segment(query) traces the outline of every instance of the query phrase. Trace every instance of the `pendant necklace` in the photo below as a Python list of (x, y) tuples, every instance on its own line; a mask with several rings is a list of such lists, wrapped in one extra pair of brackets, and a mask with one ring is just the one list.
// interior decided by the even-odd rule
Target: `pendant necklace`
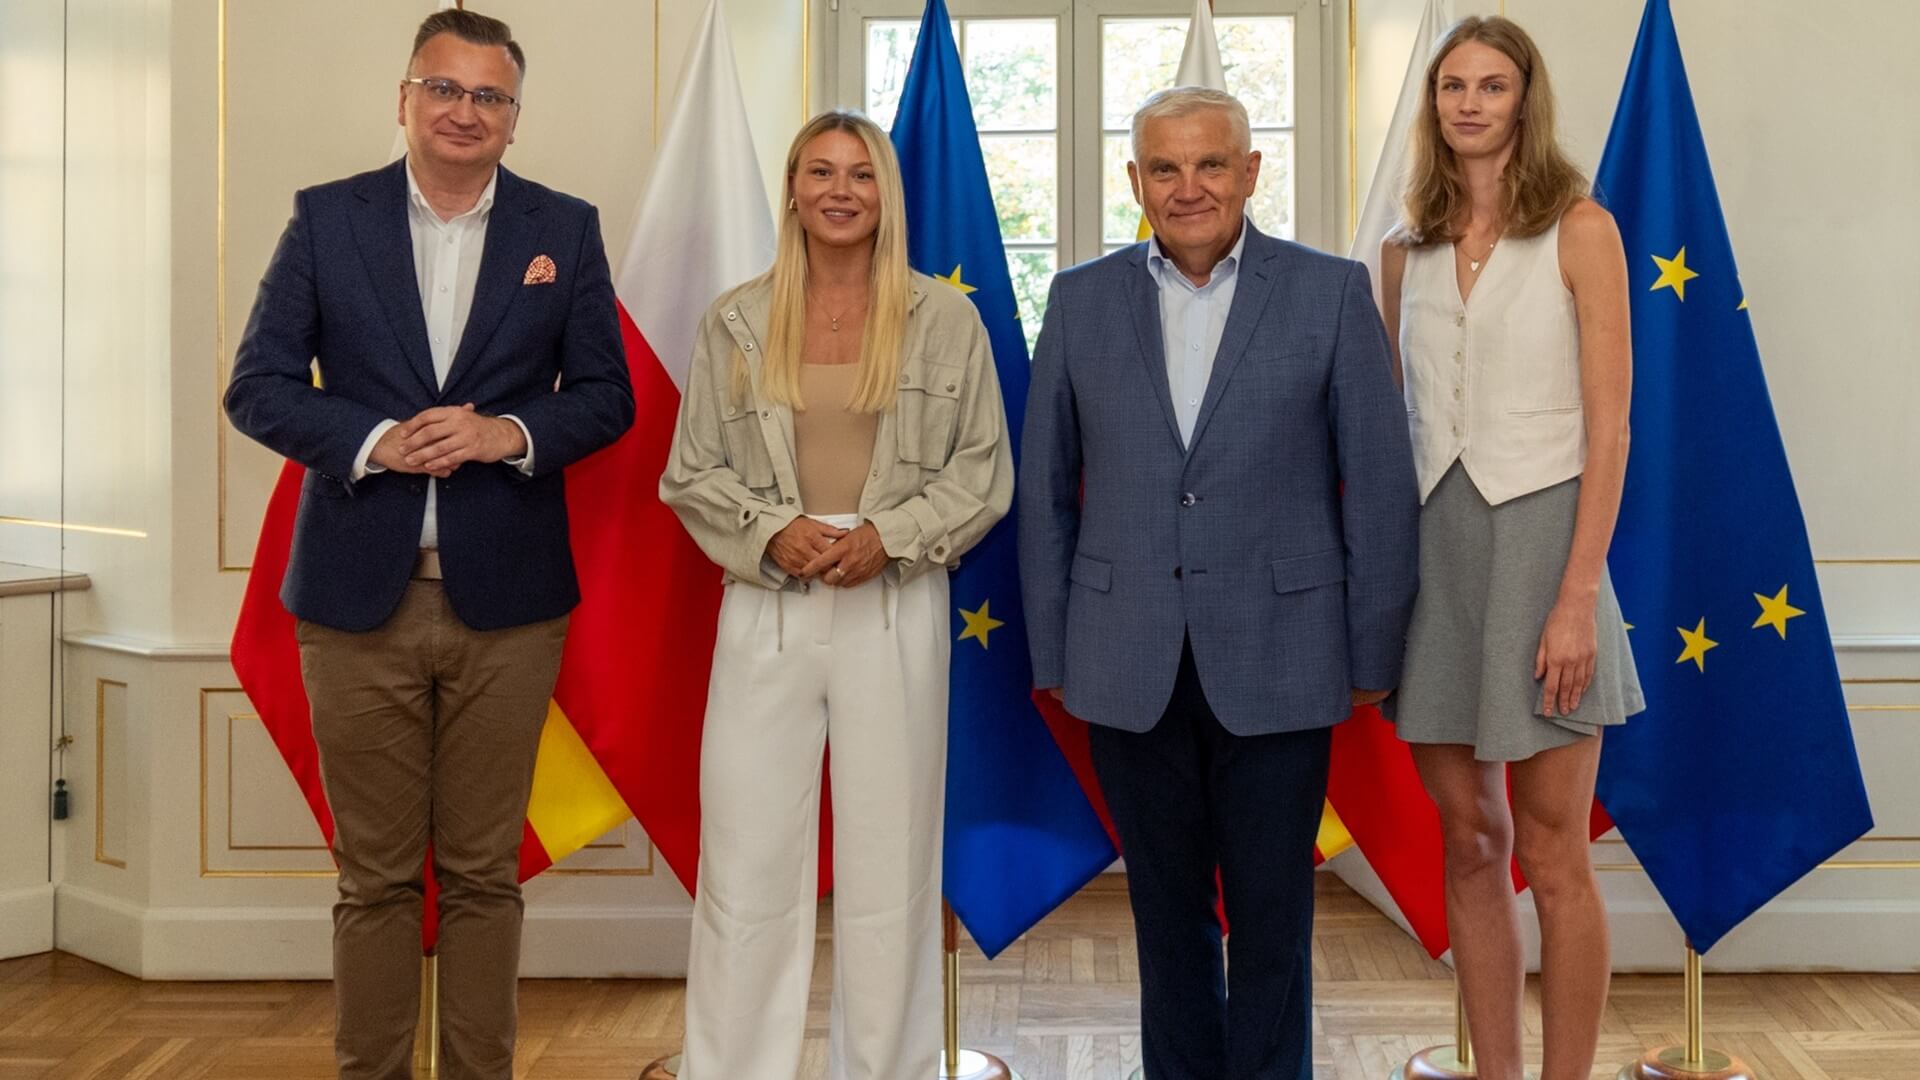
[(1489, 258), (1498, 241), (1498, 235), (1494, 240), (1488, 243), (1486, 253), (1476, 260), (1462, 248), (1462, 254), (1467, 256), (1470, 272), (1477, 274), (1485, 261)]
[(829, 318), (830, 326), (830, 332), (837, 333), (840, 328), (841, 319), (860, 309), (864, 304), (864, 300), (862, 303), (837, 315), (826, 308), (823, 302), (820, 306), (821, 311)]

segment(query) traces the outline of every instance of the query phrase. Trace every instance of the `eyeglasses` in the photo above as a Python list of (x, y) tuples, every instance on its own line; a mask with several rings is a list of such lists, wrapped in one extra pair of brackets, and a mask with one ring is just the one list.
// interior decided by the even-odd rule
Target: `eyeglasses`
[(517, 98), (495, 89), (485, 88), (470, 90), (449, 79), (433, 77), (404, 78), (403, 83), (421, 86), (436, 104), (451, 105), (456, 103), (464, 96), (470, 96), (475, 106), (481, 110), (498, 111), (517, 105)]

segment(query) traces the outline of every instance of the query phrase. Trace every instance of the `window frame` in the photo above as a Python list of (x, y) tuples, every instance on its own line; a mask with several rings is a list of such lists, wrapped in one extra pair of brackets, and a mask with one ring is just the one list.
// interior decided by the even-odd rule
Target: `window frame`
[[(957, 22), (970, 19), (1054, 19), (1056, 48), (1057, 218), (1061, 227), (1055, 243), (1056, 272), (1102, 255), (1106, 250), (1101, 225), (1102, 173), (1102, 23), (1105, 18), (1188, 18), (1192, 11), (1190, 0), (948, 0), (949, 15)], [(1326, 84), (1327, 0), (1214, 0), (1214, 17), (1294, 17), (1294, 205), (1296, 241), (1325, 250), (1346, 250), (1335, 181), (1340, 159), (1332, 140), (1343, 130), (1329, 118), (1330, 98)], [(833, 88), (833, 104), (853, 108), (865, 107), (867, 20), (919, 19), (925, 0), (839, 0), (833, 14), (833, 72), (825, 84)], [(1092, 78), (1079, 79), (1081, 62), (1093, 65)]]

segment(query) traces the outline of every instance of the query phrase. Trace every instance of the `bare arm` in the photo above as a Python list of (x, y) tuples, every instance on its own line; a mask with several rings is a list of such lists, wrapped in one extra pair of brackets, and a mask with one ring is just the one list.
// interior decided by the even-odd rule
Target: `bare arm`
[(1579, 362), (1587, 451), (1576, 513), (1574, 535), (1556, 603), (1543, 635), (1536, 664), (1536, 677), (1543, 678), (1543, 712), (1564, 714), (1576, 707), (1594, 672), (1595, 607), (1621, 499), (1629, 446), (1629, 416), (1631, 397), (1631, 344), (1626, 263), (1621, 239), (1613, 218), (1597, 204), (1585, 200), (1567, 213), (1561, 225), (1559, 260), (1564, 281), (1574, 297), (1579, 336)]
[(1390, 237), (1383, 241), (1380, 254), (1382, 315), (1388, 338), (1393, 378), (1396, 386), (1404, 390), (1402, 360), (1398, 345), (1400, 325), (1401, 292), (1408, 249)]

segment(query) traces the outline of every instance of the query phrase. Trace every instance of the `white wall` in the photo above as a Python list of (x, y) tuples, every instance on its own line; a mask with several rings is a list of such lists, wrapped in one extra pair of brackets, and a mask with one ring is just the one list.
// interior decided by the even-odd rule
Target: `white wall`
[[(232, 674), (225, 651), (277, 459), (230, 430), (218, 411), (218, 398), (257, 283), (298, 188), (384, 163), (396, 132), (394, 103), (413, 28), (432, 1), (346, 0), (322, 5), (203, 0), (66, 0), (33, 0), (0, 9), (0, 87), (50, 105), (0, 129), (0, 266), (8, 276), (0, 303), (1, 517), (56, 519), (115, 531), (53, 530), (0, 521), (0, 559), (87, 567), (94, 588), (65, 598), (62, 701), (78, 723), (69, 757), (76, 817), (54, 830), (59, 946), (150, 977), (326, 974), (331, 867), (312, 820)], [(473, 6), (509, 21), (530, 56), (526, 102), (509, 168), (597, 203), (617, 262), (653, 155), (656, 81), (664, 120), (700, 9), (679, 0), (574, 0), (566, 5), (503, 0)], [(685, 960), (686, 895), (630, 824), (530, 886), (528, 973), (669, 973)], [(796, 0), (727, 0), (750, 113), (771, 177), (801, 112), (803, 6)], [(227, 109), (225, 169), (218, 162), (223, 76)]]
[[(1907, 44), (1920, 35), (1920, 6), (1896, 0), (1809, 4), (1795, 0), (1680, 0), (1673, 15), (1806, 519), (1878, 828), (1729, 936), (1709, 960), (1723, 967), (1849, 966), (1909, 969), (1920, 965), (1920, 798), (1906, 771), (1920, 756), (1920, 512), (1912, 471), (1920, 455), (1920, 430), (1910, 419), (1919, 405), (1920, 277), (1920, 134)], [(1535, 35), (1553, 76), (1564, 143), (1588, 174), (1598, 166), (1643, 9), (1637, 2), (1569, 3), (1564, 0), (1456, 0), (1455, 15), (1506, 13)], [(1358, 0), (1361, 198), (1377, 160), (1422, 1)], [(1622, 967), (1672, 967), (1681, 945), (1645, 876), (1620, 868), (1604, 875)], [(1599, 860), (1624, 869), (1632, 858), (1617, 839), (1602, 840)]]
[[(56, 522), (61, 516), (60, 424), (62, 266), (64, 42), (61, 0), (21, 0), (0, 6), (0, 100), (13, 102), (0, 129), (0, 464), (0, 517)], [(0, 522), (0, 558), (51, 566), (59, 561), (60, 533), (48, 529)]]
[[(320, 974), (326, 958), (327, 861), (312, 824), (235, 682), (224, 652), (276, 461), (226, 428), (217, 406), (221, 381), (294, 188), (379, 164), (392, 144), (394, 88), (413, 24), (432, 0), (340, 0), (324, 5), (228, 0), (226, 242), (219, 243), (217, 0), (207, 0), (10, 0), (0, 7), (0, 95), (11, 102), (0, 150), (0, 517), (56, 519), (136, 533), (61, 532), (0, 521), (0, 560), (66, 565), (92, 575), (93, 589), (64, 600), (63, 702), (78, 741), (68, 757), (77, 816), (54, 834), (63, 945), (145, 974)], [(1920, 201), (1912, 196), (1920, 139), (1900, 42), (1920, 39), (1920, 8), (1895, 0), (1814, 6), (1798, 0), (1684, 0), (1675, 15), (1820, 568), (1881, 829), (1738, 934), (1715, 957), (1748, 965), (1920, 966), (1920, 805), (1903, 768), (1920, 757), (1920, 520), (1909, 467), (1920, 447), (1908, 419), (1919, 399)], [(508, 19), (530, 54), (527, 106), (508, 166), (597, 203), (617, 259), (652, 156), (656, 97), (676, 88), (699, 6), (687, 0), (476, 0), (475, 7)], [(669, 971), (684, 953), (685, 897), (631, 827), (532, 889), (530, 964), (547, 973)], [(1510, 0), (1509, 11), (1537, 34), (1555, 73), (1569, 148), (1588, 169), (1597, 162), (1639, 16), (1639, 4)], [(828, 0), (728, 0), (728, 14), (769, 192), (788, 138), (804, 116), (803, 79), (824, 102), (832, 73), (802, 66), (802, 19), (810, 11), (815, 55), (836, 35)], [(1358, 145), (1363, 199), (1419, 13), (1418, 0), (1359, 0)], [(1627, 869), (1605, 875), (1628, 965), (1665, 965), (1672, 941), (1643, 876)], [(1330, 73), (1345, 54), (1345, 10), (1336, 2), (1325, 20)], [(1346, 123), (1341, 94), (1328, 92), (1331, 128)], [(1345, 172), (1327, 180), (1344, 197)]]

